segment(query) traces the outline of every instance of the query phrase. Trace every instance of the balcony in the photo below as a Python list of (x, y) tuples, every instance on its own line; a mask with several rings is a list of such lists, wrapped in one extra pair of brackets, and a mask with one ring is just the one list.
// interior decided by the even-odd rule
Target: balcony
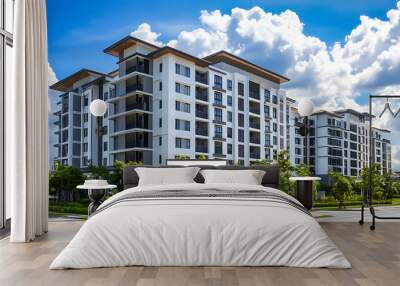
[(203, 73), (198, 71), (196, 71), (195, 76), (195, 81), (203, 84), (208, 85), (208, 74), (207, 72)]
[(256, 129), (260, 129), (260, 123), (259, 121), (251, 120), (250, 120), (249, 124), (250, 128)]
[(196, 110), (196, 117), (202, 118), (204, 119), (208, 119), (208, 112), (206, 111), (200, 110)]
[(250, 158), (253, 159), (260, 159), (260, 152), (251, 152), (250, 154)]
[(144, 91), (143, 85), (141, 84), (130, 84), (132, 85), (127, 85), (126, 88), (126, 94), (137, 91)]
[(142, 65), (138, 66), (134, 65), (136, 66), (127, 67), (126, 70), (126, 74), (128, 74), (134, 72), (138, 72), (142, 73), (149, 74), (149, 68), (148, 64), (147, 67)]
[(254, 136), (252, 137), (250, 137), (250, 143), (255, 144), (260, 144), (260, 137)]
[(208, 136), (208, 129), (206, 128), (196, 128), (196, 135), (204, 136)]
[(249, 110), (250, 112), (255, 114), (260, 115), (260, 104), (255, 102), (249, 102)]
[(204, 89), (197, 87), (196, 88), (196, 99), (201, 100), (207, 102), (208, 102), (208, 89)]

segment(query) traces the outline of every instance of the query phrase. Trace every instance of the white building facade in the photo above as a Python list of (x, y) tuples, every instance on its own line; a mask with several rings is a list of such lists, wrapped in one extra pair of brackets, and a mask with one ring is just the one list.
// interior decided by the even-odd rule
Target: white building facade
[[(101, 155), (103, 165), (112, 165), (115, 160), (130, 161), (140, 161), (147, 165), (164, 165), (167, 159), (179, 157), (196, 158), (200, 157), (225, 159), (232, 163), (247, 165), (262, 159), (273, 160), (279, 150), (287, 149), (290, 130), (289, 110), (294, 101), (287, 98), (280, 85), (289, 79), (255, 65), (226, 52), (220, 52), (201, 59), (168, 47), (159, 48), (151, 44), (132, 37), (127, 37), (104, 50), (118, 59), (118, 70), (112, 74), (105, 75), (98, 73), (92, 78), (88, 75), (82, 78), (71, 76), (55, 84), (52, 88), (65, 92), (68, 96), (68, 114), (61, 107), (59, 125), (59, 162), (63, 164), (84, 167), (90, 162), (96, 163)], [(108, 112), (102, 121), (107, 131), (102, 144), (98, 144), (95, 132), (95, 118), (88, 113), (88, 103), (97, 98), (103, 98), (108, 104)], [(73, 110), (73, 95), (81, 98), (79, 111)], [(81, 144), (79, 153), (78, 136), (73, 137), (74, 131), (77, 135), (80, 123)], [(76, 121), (74, 126), (73, 116), (77, 117), (81, 114), (81, 122)], [(95, 150), (102, 145), (103, 151)]]
[[(369, 138), (369, 114), (360, 112), (350, 109), (331, 111), (324, 110), (318, 111), (311, 115), (309, 120), (310, 128), (310, 133), (308, 137), (308, 153), (310, 157), (310, 162), (311, 168), (316, 175), (321, 177), (327, 179), (330, 169), (339, 172), (346, 176), (356, 177), (360, 175), (360, 171), (369, 164), (369, 148), (368, 144)], [(373, 128), (372, 161), (380, 165), (382, 174), (391, 172), (391, 148), (390, 131), (383, 129)], [(294, 107), (292, 109), (292, 116), (294, 124), (294, 146), (290, 149), (291, 159), (294, 164), (300, 164), (304, 162), (305, 146), (304, 138), (297, 133), (299, 128), (295, 123), (302, 120)]]

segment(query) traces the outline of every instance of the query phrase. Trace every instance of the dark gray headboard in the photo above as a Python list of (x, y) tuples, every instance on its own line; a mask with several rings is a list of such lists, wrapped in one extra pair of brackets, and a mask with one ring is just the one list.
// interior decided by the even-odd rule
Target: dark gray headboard
[[(258, 166), (252, 166), (248, 167), (238, 166), (221, 166), (217, 167), (213, 166), (196, 166), (202, 169), (209, 169), (232, 170), (242, 170), (251, 169), (264, 170), (266, 173), (263, 178), (262, 183), (263, 186), (278, 188), (279, 182), (279, 169), (277, 165), (267, 165), (265, 166), (262, 165)], [(134, 169), (138, 166), (126, 166), (123, 172), (123, 181), (124, 189), (132, 188), (138, 185), (139, 178)], [(199, 173), (194, 180), (198, 183), (204, 183), (204, 179), (200, 173)], [(158, 167), (161, 168), (183, 168), (180, 166), (167, 166), (165, 167)], [(146, 167), (153, 167), (151, 166), (143, 166)]]

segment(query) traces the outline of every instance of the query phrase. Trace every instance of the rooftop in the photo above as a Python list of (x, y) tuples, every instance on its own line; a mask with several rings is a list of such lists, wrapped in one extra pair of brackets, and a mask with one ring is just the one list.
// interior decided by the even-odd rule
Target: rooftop
[(65, 78), (61, 80), (50, 86), (50, 89), (65, 92), (71, 89), (74, 83), (80, 80), (89, 76), (99, 76), (97, 77), (109, 76), (106, 74), (104, 74), (100, 72), (88, 69), (82, 69)]
[(270, 80), (276, 83), (281, 84), (289, 81), (290, 79), (284, 76), (250, 62), (226, 51), (220, 51), (203, 58), (199, 58), (184, 52), (168, 46), (160, 47), (135, 37), (127, 36), (103, 50), (106, 53), (118, 57), (126, 49), (137, 44), (141, 44), (146, 46), (153, 50), (148, 56), (151, 58), (155, 58), (165, 54), (170, 53), (194, 62), (198, 65), (204, 67), (217, 63), (222, 62), (232, 65), (249, 72)]

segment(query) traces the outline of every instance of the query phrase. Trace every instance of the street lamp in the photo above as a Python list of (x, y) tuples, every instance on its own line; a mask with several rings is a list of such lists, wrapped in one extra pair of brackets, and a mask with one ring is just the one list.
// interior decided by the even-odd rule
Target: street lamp
[(102, 165), (102, 136), (104, 135), (105, 131), (103, 127), (102, 126), (102, 115), (103, 117), (107, 110), (107, 105), (104, 101), (99, 99), (94, 99), (91, 103), (89, 108), (92, 115), (96, 117), (96, 134), (98, 137), (98, 166)]
[(311, 100), (305, 98), (301, 100), (300, 101), (298, 105), (298, 111), (300, 115), (300, 116), (304, 117), (303, 123), (300, 128), (299, 132), (301, 136), (305, 137), (305, 144), (304, 153), (305, 151), (304, 158), (304, 162), (305, 164), (309, 164), (308, 143), (309, 126), (308, 117), (313, 113), (314, 109), (314, 105)]

